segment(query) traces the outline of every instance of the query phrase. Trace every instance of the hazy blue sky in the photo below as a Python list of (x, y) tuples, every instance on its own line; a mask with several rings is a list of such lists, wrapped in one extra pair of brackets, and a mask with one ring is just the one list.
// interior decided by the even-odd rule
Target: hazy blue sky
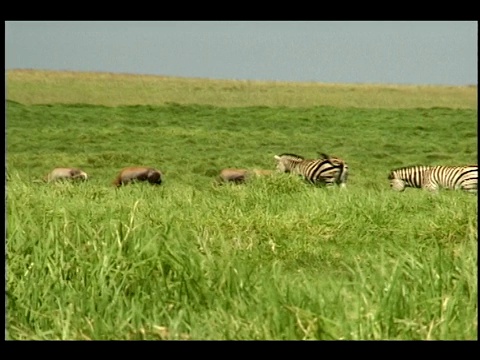
[(477, 45), (478, 23), (474, 21), (393, 21), (320, 21), (316, 22), (236, 21), (160, 21), (156, 22), (90, 21), (45, 22), (41, 21), (5, 21), (5, 69), (21, 68), (54, 70), (97, 71), (222, 79), (306, 81), (337, 83), (392, 83), (401, 84), (464, 85), (477, 84), (478, 49)]

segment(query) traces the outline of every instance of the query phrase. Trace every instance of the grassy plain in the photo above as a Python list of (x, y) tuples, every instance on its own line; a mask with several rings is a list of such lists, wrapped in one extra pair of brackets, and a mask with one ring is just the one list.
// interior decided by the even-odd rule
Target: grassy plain
[[(434, 196), (412, 188), (400, 194), (390, 191), (386, 177), (390, 168), (413, 164), (477, 164), (477, 120), (476, 87), (419, 87), (219, 81), (108, 74), (21, 71), (7, 71), (7, 332), (11, 339), (477, 339), (477, 196), (445, 190)], [(222, 167), (274, 168), (273, 154), (291, 152), (313, 157), (320, 151), (345, 158), (352, 170), (346, 190), (310, 187), (299, 179), (282, 174), (256, 179), (242, 186), (214, 186), (213, 179)], [(120, 167), (146, 164), (162, 169), (166, 182), (160, 187), (137, 184), (116, 190), (110, 185)], [(78, 184), (45, 184), (34, 181), (56, 166), (79, 166), (90, 174), (89, 182)]]
[(14, 70), (6, 72), (7, 90), (7, 98), (27, 105), (36, 104), (86, 104), (112, 106), (135, 105), (196, 104), (223, 107), (244, 107), (257, 106), (280, 107), (301, 107), (322, 106), (366, 108), (422, 108), (441, 107), (467, 109), (477, 108), (477, 86), (440, 86), (364, 84), (337, 84), (310, 82), (276, 82), (233, 80), (221, 80), (107, 73), (94, 73), (62, 72), (31, 70)]

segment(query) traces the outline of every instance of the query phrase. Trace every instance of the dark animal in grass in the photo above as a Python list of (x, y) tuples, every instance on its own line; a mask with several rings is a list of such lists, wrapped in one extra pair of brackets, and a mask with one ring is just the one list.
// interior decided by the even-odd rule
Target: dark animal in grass
[(61, 180), (87, 180), (88, 178), (87, 173), (77, 168), (55, 168), (48, 174), (44, 178), (45, 182), (49, 182)]
[(127, 167), (122, 169), (118, 175), (113, 182), (113, 186), (119, 187), (134, 182), (149, 182), (150, 184), (161, 185), (163, 180), (161, 171), (151, 167)]
[(270, 175), (276, 173), (272, 170), (256, 169), (251, 170), (235, 168), (224, 168), (220, 173), (217, 179), (217, 182), (222, 183), (234, 183), (239, 184), (243, 183), (253, 176), (263, 176)]

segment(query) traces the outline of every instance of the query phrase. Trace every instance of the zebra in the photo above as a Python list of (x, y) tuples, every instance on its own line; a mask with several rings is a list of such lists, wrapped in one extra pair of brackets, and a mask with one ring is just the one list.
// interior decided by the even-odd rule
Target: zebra
[(391, 171), (388, 177), (392, 189), (398, 191), (404, 191), (406, 187), (421, 188), (431, 192), (437, 191), (441, 188), (453, 190), (459, 189), (473, 193), (477, 193), (478, 171), (478, 165), (452, 166), (426, 166), (419, 165), (413, 166), (398, 168)]
[(322, 153), (320, 159), (306, 159), (302, 156), (289, 153), (285, 153), (273, 156), (277, 161), (277, 169), (279, 172), (299, 174), (312, 184), (332, 186), (332, 185), (336, 184), (343, 188), (345, 187), (348, 175), (348, 166), (345, 161), (339, 158), (329, 156)]

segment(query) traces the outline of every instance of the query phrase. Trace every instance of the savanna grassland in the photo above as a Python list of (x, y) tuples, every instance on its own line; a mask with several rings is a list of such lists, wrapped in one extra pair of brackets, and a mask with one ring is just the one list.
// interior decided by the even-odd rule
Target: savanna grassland
[[(7, 339), (93, 339), (283, 340), (320, 339), (477, 340), (477, 196), (459, 191), (443, 191), (433, 195), (414, 188), (399, 194), (390, 190), (387, 175), (391, 168), (415, 164), (450, 165), (477, 164), (477, 87), (454, 87), (264, 82), (175, 78), (141, 75), (14, 70), (6, 72), (7, 91), (6, 160)], [(288, 152), (314, 158), (321, 151), (345, 159), (351, 169), (346, 189), (314, 187), (286, 173), (252, 179), (242, 185), (215, 185), (215, 177), (223, 167), (275, 169), (273, 155)], [(139, 183), (116, 189), (110, 184), (121, 168), (136, 165), (155, 166), (163, 171), (165, 182), (160, 186)], [(56, 166), (78, 166), (90, 175), (88, 182), (46, 184), (39, 180)]]

